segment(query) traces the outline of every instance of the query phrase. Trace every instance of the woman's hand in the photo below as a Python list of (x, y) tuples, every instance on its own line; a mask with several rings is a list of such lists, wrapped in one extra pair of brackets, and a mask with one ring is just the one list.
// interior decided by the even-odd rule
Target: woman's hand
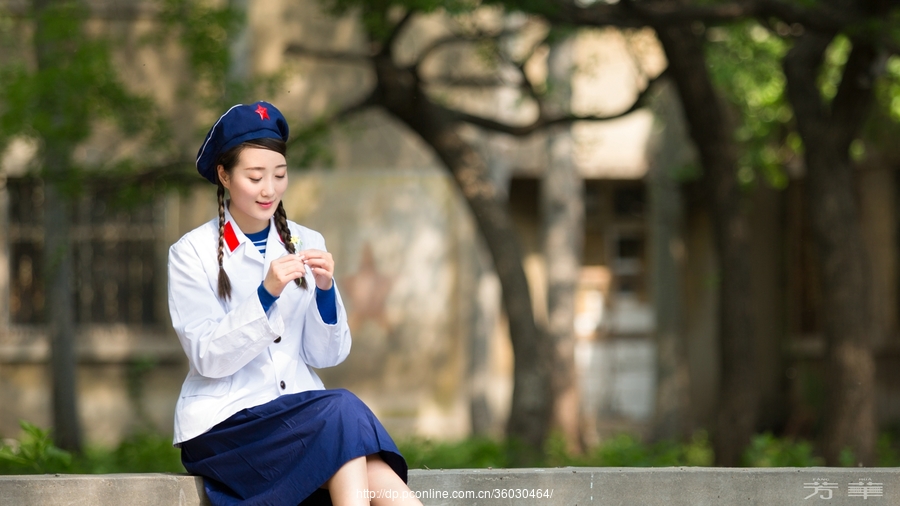
[(287, 284), (301, 277), (305, 274), (305, 264), (301, 258), (297, 255), (286, 255), (272, 261), (263, 283), (264, 288), (274, 297), (279, 297)]
[(314, 276), (316, 285), (322, 291), (328, 290), (332, 287), (334, 270), (335, 265), (332, 254), (326, 251), (310, 249), (299, 252), (299, 258), (302, 262), (310, 267)]

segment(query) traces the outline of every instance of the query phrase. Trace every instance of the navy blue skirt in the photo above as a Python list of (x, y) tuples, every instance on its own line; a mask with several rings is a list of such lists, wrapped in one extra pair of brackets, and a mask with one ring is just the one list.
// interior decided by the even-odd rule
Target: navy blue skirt
[(318, 489), (346, 462), (359, 457), (377, 454), (406, 482), (408, 466), (390, 436), (368, 407), (347, 389), (310, 391), (282, 396), (266, 404), (242, 410), (220, 423), (204, 434), (182, 443), (182, 462), (188, 472), (203, 477), (207, 495), (214, 506), (239, 505), (295, 506), (299, 504), (330, 503), (327, 492)]

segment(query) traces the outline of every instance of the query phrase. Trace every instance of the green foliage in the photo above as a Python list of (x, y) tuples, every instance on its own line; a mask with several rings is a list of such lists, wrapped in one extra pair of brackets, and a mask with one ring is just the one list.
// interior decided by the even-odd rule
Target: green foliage
[(426, 439), (411, 439), (400, 443), (399, 447), (410, 468), (438, 469), (507, 467), (509, 463), (509, 457), (506, 446), (501, 442), (493, 439), (476, 437), (454, 442), (438, 442)]
[[(76, 165), (72, 157), (76, 147), (88, 140), (99, 123), (114, 124), (125, 138), (141, 138), (161, 153), (169, 137), (165, 124), (152, 99), (129, 90), (119, 77), (112, 55), (113, 42), (104, 37), (88, 35), (84, 27), (91, 13), (80, 1), (54, 2), (12, 25), (0, 21), (0, 43), (9, 56), (0, 67), (0, 152), (15, 138), (30, 139), (40, 146), (35, 168), (46, 181), (54, 183), (63, 194), (72, 197), (79, 194), (92, 171)], [(28, 60), (26, 55), (35, 55), (34, 61)]]
[(333, 164), (334, 156), (328, 143), (331, 132), (331, 123), (326, 119), (320, 119), (298, 129), (294, 129), (288, 142), (288, 156), (293, 166), (302, 167), (309, 167), (316, 163), (320, 163), (329, 168)]
[(101, 451), (96, 452), (93, 461), (99, 464), (106, 455), (110, 455), (114, 471), (108, 472), (127, 473), (181, 473), (186, 472), (181, 464), (181, 451), (172, 445), (172, 437), (163, 435), (148, 431), (142, 431), (131, 435), (119, 444), (111, 454)]
[(44, 430), (23, 420), (20, 424), (23, 434), (17, 442), (0, 444), (0, 474), (39, 474), (73, 472), (73, 459), (71, 454), (55, 446), (50, 436), (50, 430)]
[[(71, 473), (90, 474), (170, 472), (185, 473), (180, 460), (180, 450), (172, 446), (171, 438), (145, 429), (130, 435), (115, 448), (91, 447), (81, 456), (74, 456), (54, 445), (50, 431), (22, 421), (22, 436), (16, 441), (8, 440), (0, 445), (0, 475), (17, 474)], [(575, 466), (580, 467), (668, 467), (687, 466), (704, 467), (713, 465), (712, 445), (706, 433), (701, 431), (685, 442), (666, 441), (645, 443), (635, 436), (622, 434), (609, 438), (585, 454), (577, 455), (567, 452), (563, 437), (555, 433), (547, 442), (544, 459), (534, 465), (541, 467)], [(482, 437), (472, 437), (461, 441), (441, 442), (419, 438), (400, 441), (398, 445), (411, 469), (512, 468), (512, 456), (516, 449), (508, 442)], [(808, 467), (825, 465), (823, 459), (816, 455), (811, 442), (765, 433), (754, 437), (743, 455), (742, 464), (749, 467)], [(900, 467), (900, 442), (894, 432), (888, 431), (879, 436), (877, 447), (877, 465), (883, 467)], [(841, 454), (841, 466), (855, 466), (853, 452), (846, 451)]]
[[(575, 466), (580, 467), (669, 467), (686, 466), (709, 467), (714, 463), (712, 444), (705, 432), (701, 431), (685, 442), (665, 441), (646, 443), (631, 434), (620, 434), (608, 439), (582, 455), (571, 454), (567, 449), (563, 438), (557, 434), (550, 437), (545, 448), (545, 458), (534, 465), (541, 467)], [(488, 438), (471, 438), (453, 442), (438, 442), (422, 439), (411, 439), (400, 443), (399, 447), (411, 468), (442, 469), (473, 468), (512, 468), (509, 443)], [(755, 435), (743, 456), (742, 465), (750, 467), (815, 467), (824, 465), (824, 459), (816, 454), (815, 446), (808, 441), (776, 436), (771, 433)], [(877, 466), (896, 467), (900, 464), (900, 442), (892, 431), (879, 436)], [(852, 452), (844, 452), (841, 457), (841, 466), (856, 466)]]
[(781, 61), (787, 51), (787, 43), (753, 20), (730, 26), (709, 29), (707, 35), (707, 60), (713, 82), (739, 113), (739, 123), (736, 130), (736, 140), (745, 147), (739, 161), (738, 176), (743, 183), (751, 183), (759, 173), (767, 182), (778, 189), (787, 186), (787, 176), (784, 172), (783, 167), (787, 159), (797, 154), (794, 143), (788, 139), (788, 123), (793, 117), (785, 96), (785, 79), (781, 70)]
[(852, 449), (848, 448), (845, 448), (840, 451), (838, 458), (840, 467), (856, 467), (858, 464), (856, 460), (855, 455)]
[(394, 27), (401, 17), (403, 12), (416, 10), (429, 13), (439, 7), (439, 1), (432, 2), (428, 0), (377, 0), (373, 1), (361, 0), (322, 0), (322, 4), (326, 11), (335, 16), (341, 16), (353, 12), (357, 13), (365, 31), (373, 40), (385, 42), (394, 31)]
[(852, 45), (849, 39), (845, 36), (839, 35), (831, 43), (825, 53), (825, 60), (818, 78), (819, 85), (822, 97), (829, 102), (836, 96), (843, 74), (843, 69), (849, 57)]
[(149, 40), (154, 43), (160, 44), (174, 37), (187, 55), (189, 66), (195, 78), (191, 90), (182, 90), (182, 94), (194, 94), (205, 106), (218, 110), (223, 106), (242, 101), (251, 88), (253, 84), (234, 80), (230, 74), (232, 63), (230, 44), (245, 22), (244, 14), (228, 5), (221, 6), (209, 1), (181, 0), (158, 0), (161, 28)]
[(900, 467), (900, 444), (896, 437), (896, 431), (887, 431), (879, 436), (876, 446), (876, 453), (877, 465), (883, 467)]
[(109, 44), (105, 39), (88, 37), (82, 29), (89, 12), (78, 3), (69, 1), (56, 3), (40, 12), (34, 20), (33, 50), (37, 53), (38, 66), (34, 68), (23, 61), (15, 61), (0, 68), (0, 147), (4, 146), (13, 136), (24, 135), (71, 148), (88, 138), (92, 130), (92, 123), (99, 119), (115, 120), (125, 134), (135, 135), (157, 124), (147, 119), (154, 113), (153, 103), (149, 98), (132, 93), (123, 84), (116, 74)]
[(393, 31), (396, 24), (402, 17), (404, 13), (411, 12), (429, 13), (439, 10), (452, 14), (456, 14), (473, 10), (480, 3), (476, 0), (322, 0), (323, 7), (334, 15), (342, 15), (352, 12), (358, 13), (363, 26), (372, 39), (378, 41), (384, 41), (388, 39)]
[(886, 111), (890, 119), (897, 123), (900, 123), (900, 56), (894, 55), (887, 60), (885, 67), (885, 73), (884, 78), (879, 81), (876, 88), (876, 96), (879, 103)]
[(484, 3), (488, 5), (497, 5), (501, 6), (507, 10), (512, 12), (516, 11), (548, 17), (553, 17), (559, 14), (562, 6), (561, 3), (542, 0), (485, 0)]
[(706, 433), (701, 431), (697, 433), (688, 442), (662, 441), (651, 443), (645, 443), (633, 435), (620, 434), (605, 441), (583, 456), (568, 456), (563, 452), (554, 458), (554, 453), (550, 453), (552, 461), (559, 463), (556, 465), (577, 466), (628, 467), (696, 466), (708, 466), (713, 464), (711, 443)]
[(777, 437), (767, 432), (756, 436), (752, 439), (750, 445), (745, 451), (743, 458), (744, 465), (750, 467), (811, 467), (824, 465), (824, 460), (814, 454), (814, 449), (812, 444), (806, 441)]
[[(540, 467), (577, 466), (584, 467), (639, 467), (662, 466), (708, 466), (712, 464), (712, 447), (705, 433), (700, 432), (688, 442), (682, 443), (666, 441), (648, 444), (631, 435), (622, 434), (609, 439), (584, 455), (573, 455), (567, 449), (563, 438), (559, 435), (552, 436), (547, 442), (544, 459), (534, 464)], [(442, 469), (467, 468), (496, 468), (513, 467), (513, 458), (516, 450), (511, 443), (487, 438), (471, 438), (453, 442), (438, 442), (421, 439), (412, 439), (400, 443), (399, 447), (411, 468)]]
[[(120, 78), (113, 56), (119, 41), (111, 34), (86, 33), (85, 25), (92, 15), (84, 1), (64, 0), (14, 19), (0, 10), (0, 51), (5, 55), (0, 64), (0, 152), (14, 138), (29, 138), (40, 146), (34, 166), (45, 181), (55, 182), (65, 195), (75, 197), (87, 186), (115, 195), (118, 203), (135, 205), (142, 203), (164, 191), (183, 189), (197, 178), (185, 171), (179, 150), (172, 142), (170, 125), (152, 98), (129, 91)], [(217, 112), (264, 87), (268, 90), (280, 79), (279, 75), (242, 80), (229, 74), (232, 63), (229, 45), (244, 23), (242, 12), (216, 1), (155, 0), (157, 28), (138, 43), (165, 49), (174, 41), (185, 56), (190, 73), (189, 84), (180, 90), (182, 98)], [(78, 167), (72, 157), (76, 148), (90, 140), (96, 125), (113, 124), (123, 137), (135, 140), (137, 155), (102, 161), (91, 167)]]
[(54, 445), (50, 430), (45, 430), (27, 422), (21, 421), (22, 433), (18, 440), (5, 441), (0, 446), (0, 475), (19, 474), (73, 473), (84, 474), (163, 472), (185, 473), (180, 458), (180, 450), (173, 447), (171, 437), (147, 431), (140, 431), (126, 438), (114, 450), (100, 447), (89, 448), (82, 456), (74, 456)]

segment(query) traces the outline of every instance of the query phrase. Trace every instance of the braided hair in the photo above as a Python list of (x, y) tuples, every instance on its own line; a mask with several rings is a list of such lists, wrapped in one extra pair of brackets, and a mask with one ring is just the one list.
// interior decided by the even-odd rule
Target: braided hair
[(218, 295), (220, 299), (226, 300), (230, 299), (231, 293), (231, 282), (226, 272), (223, 267), (224, 247), (225, 206), (225, 189), (221, 181), (217, 180), (218, 213), (219, 221), (218, 225), (219, 232), (217, 254), (217, 259), (219, 268), (218, 277)]
[[(221, 300), (228, 300), (231, 296), (231, 282), (223, 266), (224, 250), (225, 204), (225, 189), (221, 181), (217, 179), (217, 190), (219, 227), (217, 257), (219, 269), (218, 276), (218, 295)], [(287, 146), (283, 140), (272, 138), (261, 138), (244, 142), (226, 151), (219, 156), (216, 162), (216, 166), (221, 165), (227, 173), (231, 173), (244, 149), (249, 147), (267, 149), (285, 155)], [(295, 248), (291, 240), (291, 235), (288, 227), (286, 213), (282, 202), (280, 200), (274, 216), (276, 229), (288, 253), (295, 253)], [(307, 283), (305, 277), (295, 279), (295, 283), (303, 289), (307, 289)]]
[[(282, 201), (280, 201), (274, 215), (274, 219), (277, 231), (287, 251), (291, 254), (296, 253), (294, 244), (291, 240), (291, 235), (288, 227), (286, 213)], [(301, 277), (294, 280), (297, 285), (303, 289), (307, 289), (307, 283), (305, 277)]]

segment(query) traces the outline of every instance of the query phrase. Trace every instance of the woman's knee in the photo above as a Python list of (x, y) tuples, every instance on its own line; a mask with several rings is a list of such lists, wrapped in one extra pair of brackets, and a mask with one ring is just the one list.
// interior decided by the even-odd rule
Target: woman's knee
[(367, 413), (370, 411), (363, 401), (350, 391), (343, 389), (336, 389), (331, 391), (332, 397), (332, 402), (342, 410), (345, 410), (353, 412), (359, 412), (361, 411)]

